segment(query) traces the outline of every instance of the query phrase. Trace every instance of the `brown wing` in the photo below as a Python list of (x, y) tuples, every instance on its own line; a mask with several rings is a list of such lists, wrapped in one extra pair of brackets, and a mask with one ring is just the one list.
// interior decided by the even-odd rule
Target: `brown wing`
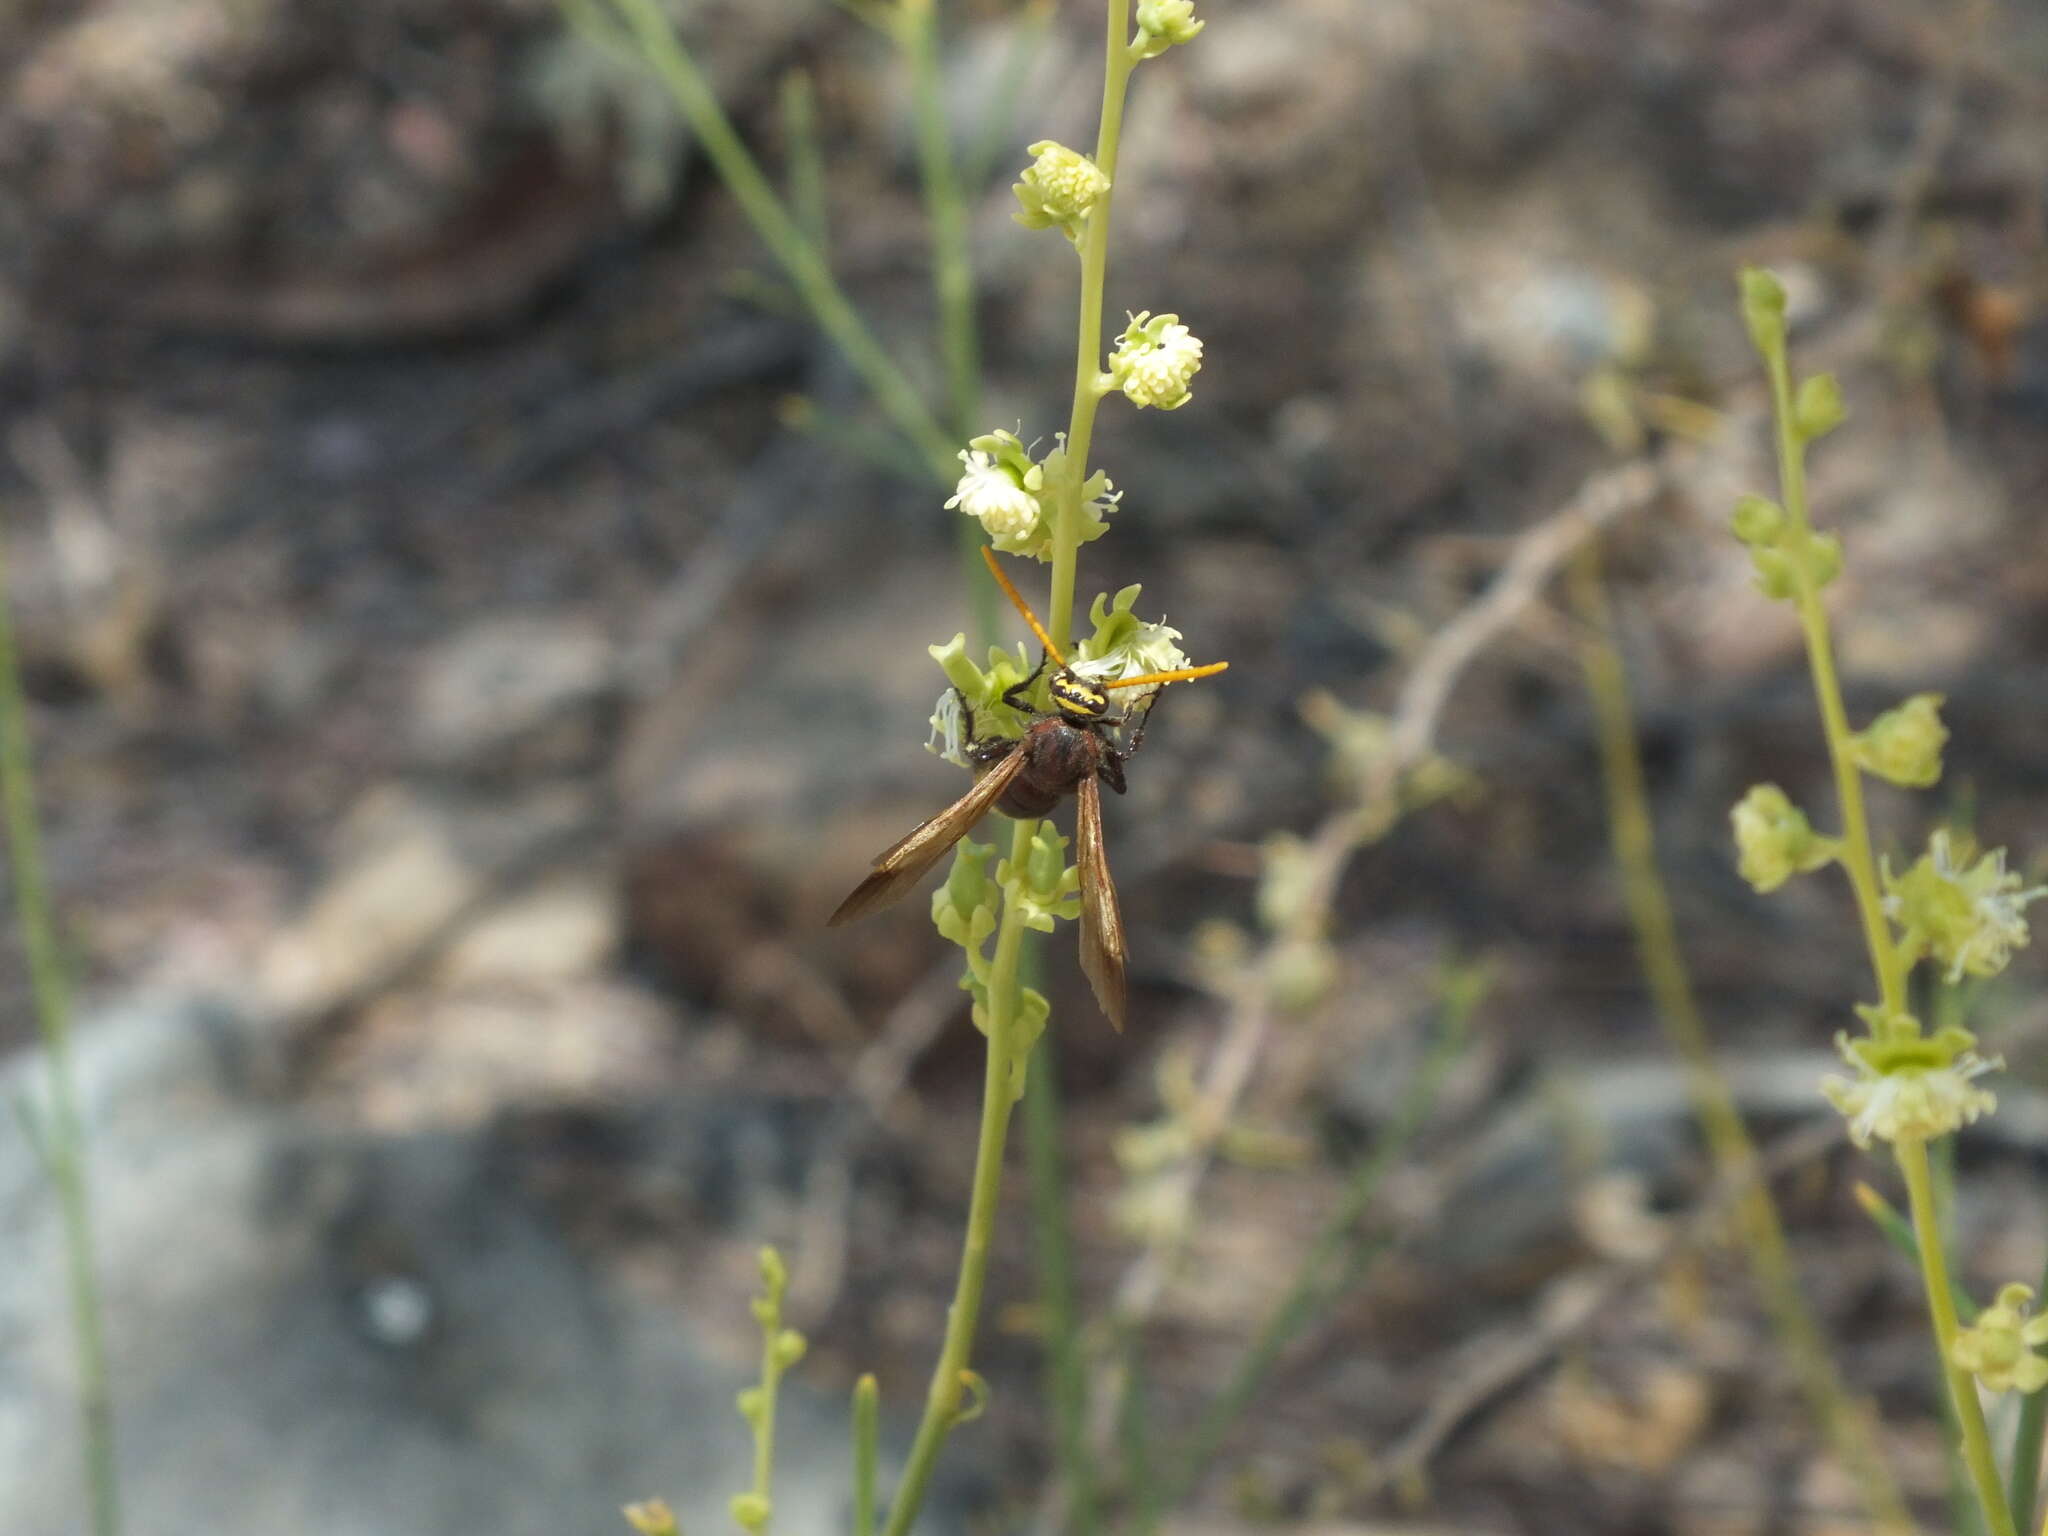
[(1104, 848), (1099, 780), (1090, 772), (1076, 787), (1076, 858), (1082, 902), (1080, 954), (1082, 968), (1107, 1019), (1121, 1033), (1125, 1020), (1126, 988), (1126, 942), (1117, 899)]
[(905, 896), (946, 852), (966, 834), (1003, 794), (1024, 764), (1025, 756), (1021, 746), (984, 774), (966, 794), (877, 857), (872, 872), (841, 904), (828, 920), (828, 926), (838, 926), (882, 909)]

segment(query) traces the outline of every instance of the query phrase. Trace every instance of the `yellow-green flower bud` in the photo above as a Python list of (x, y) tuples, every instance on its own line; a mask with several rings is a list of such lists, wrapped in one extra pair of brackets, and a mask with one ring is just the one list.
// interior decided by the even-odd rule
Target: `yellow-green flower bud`
[(1830, 533), (1811, 533), (1800, 539), (1793, 539), (1777, 547), (1752, 543), (1751, 552), (1758, 590), (1767, 598), (1780, 601), (1792, 600), (1799, 595), (1801, 570), (1814, 591), (1820, 591), (1836, 579), (1842, 567), (1842, 547), (1839, 537)]
[(1040, 824), (1031, 843), (1022, 870), (1016, 869), (1008, 858), (998, 863), (997, 878), (1005, 887), (1007, 900), (1017, 907), (1026, 926), (1042, 932), (1052, 932), (1057, 919), (1073, 919), (1079, 914), (1078, 870), (1066, 863), (1067, 842), (1049, 822)]
[(1837, 856), (1837, 841), (1815, 833), (1804, 815), (1775, 784), (1754, 785), (1730, 813), (1739, 854), (1739, 874), (1762, 894), (1783, 885), (1792, 875), (1820, 868)]
[(940, 886), (932, 904), (932, 922), (940, 922), (940, 903), (964, 922), (975, 915), (975, 911), (993, 903), (993, 888), (989, 883), (989, 858), (995, 854), (995, 844), (963, 838), (952, 852), (952, 868), (946, 871), (946, 883)]
[(764, 1246), (758, 1253), (758, 1265), (766, 1293), (777, 1304), (786, 1290), (788, 1277), (786, 1266), (778, 1250), (771, 1246)]
[(755, 1385), (740, 1389), (735, 1396), (735, 1407), (740, 1417), (751, 1425), (759, 1425), (768, 1399), (761, 1386)]
[(777, 1334), (773, 1348), (774, 1363), (780, 1369), (788, 1369), (800, 1362), (807, 1350), (807, 1341), (803, 1334), (795, 1330), (785, 1329)]
[(1958, 845), (1944, 829), (1931, 835), (1928, 851), (1902, 875), (1894, 876), (1887, 863), (1883, 870), (1885, 913), (1900, 930), (1900, 947), (1910, 962), (1929, 956), (1944, 967), (1951, 984), (1967, 975), (1990, 977), (2005, 969), (2013, 950), (2029, 943), (2029, 929), (2024, 914), (2027, 904), (2048, 894), (2048, 887), (2022, 889), (2021, 877), (2006, 870), (2004, 849), (1993, 850), (1970, 862), (1975, 849), (1965, 840)]
[(1762, 354), (1772, 356), (1783, 351), (1785, 335), (1786, 294), (1781, 281), (1767, 269), (1750, 267), (1742, 269), (1739, 280), (1743, 315), (1753, 343)]
[(1867, 772), (1902, 787), (1925, 788), (1938, 783), (1942, 771), (1941, 754), (1949, 735), (1939, 716), (1943, 695), (1923, 692), (1882, 715), (1851, 741), (1854, 760)]
[(1973, 1375), (1987, 1391), (2031, 1393), (2048, 1384), (2048, 1359), (2034, 1352), (2034, 1347), (2048, 1341), (2048, 1316), (2027, 1317), (2034, 1291), (2026, 1284), (2014, 1282), (2001, 1287), (1993, 1304), (1981, 1311), (1973, 1325), (1962, 1330), (1953, 1341), (1949, 1358), (1956, 1367)]
[(736, 1495), (730, 1500), (730, 1513), (735, 1522), (748, 1532), (759, 1533), (766, 1527), (771, 1517), (772, 1507), (769, 1499), (757, 1493), (748, 1492)]
[(1745, 495), (1738, 500), (1731, 523), (1732, 530), (1737, 538), (1752, 546), (1774, 547), (1780, 542), (1789, 525), (1789, 515), (1774, 501), (1758, 495)]
[(1169, 47), (1191, 41), (1207, 24), (1193, 16), (1194, 0), (1140, 0), (1136, 14), (1139, 35), (1134, 41), (1133, 56), (1138, 59), (1154, 57)]
[(1014, 217), (1028, 229), (1061, 227), (1077, 245), (1080, 230), (1089, 212), (1111, 188), (1110, 178), (1087, 156), (1052, 141), (1040, 141), (1027, 147), (1035, 162), (1023, 172), (1012, 189), (1020, 206)]
[(1806, 379), (1797, 391), (1793, 413), (1794, 427), (1801, 437), (1809, 441), (1815, 440), (1832, 431), (1846, 419), (1846, 411), (1836, 379), (1831, 374), (1820, 374)]
[(1981, 1058), (1974, 1049), (1975, 1039), (1966, 1030), (1951, 1027), (1932, 1036), (1898, 1035), (1886, 1039), (1837, 1037), (1838, 1048), (1857, 1075), (1852, 1079), (1828, 1077), (1820, 1084), (1824, 1095), (1849, 1122), (1849, 1134), (1857, 1146), (1867, 1149), (1873, 1140), (1922, 1142), (1952, 1133), (1996, 1108), (1995, 1096), (1971, 1085), (1973, 1079), (2002, 1065), (1998, 1060)]
[(1137, 406), (1168, 410), (1177, 409), (1191, 398), (1188, 384), (1201, 365), (1203, 345), (1175, 314), (1152, 315), (1145, 311), (1133, 316), (1111, 357), (1106, 378), (1109, 387), (1119, 389)]

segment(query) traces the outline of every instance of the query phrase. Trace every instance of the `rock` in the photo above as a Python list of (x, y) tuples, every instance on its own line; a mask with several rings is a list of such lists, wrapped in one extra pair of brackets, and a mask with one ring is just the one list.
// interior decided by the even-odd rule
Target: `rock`
[[(382, 1137), (326, 1133), (238, 1084), (251, 1048), (248, 1026), (220, 1003), (184, 994), (137, 998), (85, 1024), (76, 1061), (89, 1129), (128, 1536), (320, 1530), (324, 1536), (547, 1536), (614, 1529), (622, 1503), (660, 1492), (694, 1531), (721, 1527), (726, 1497), (746, 1483), (748, 1438), (731, 1406), (739, 1370), (715, 1364), (751, 1326), (740, 1298), (716, 1318), (633, 1295), (570, 1242), (547, 1206), (524, 1193), (508, 1146), (487, 1129)], [(0, 1136), (0, 1211), (10, 1243), (0, 1274), (0, 1528), (16, 1536), (61, 1536), (82, 1521), (67, 1298), (55, 1200), (23, 1139)], [(836, 1529), (844, 1513), (844, 1414), (811, 1391), (799, 1371), (784, 1383), (779, 1420), (777, 1524), (791, 1532)], [(41, 1058), (23, 1053), (0, 1067), (0, 1089), (11, 1096), (41, 1084)], [(943, 1509), (928, 1529), (958, 1529)]]
[(416, 684), (409, 732), (412, 749), (432, 767), (503, 770), (509, 767), (537, 770), (571, 768), (588, 763), (599, 745), (598, 710), (611, 688), (613, 647), (594, 621), (564, 616), (524, 615), (483, 620), (460, 631), (425, 656)]

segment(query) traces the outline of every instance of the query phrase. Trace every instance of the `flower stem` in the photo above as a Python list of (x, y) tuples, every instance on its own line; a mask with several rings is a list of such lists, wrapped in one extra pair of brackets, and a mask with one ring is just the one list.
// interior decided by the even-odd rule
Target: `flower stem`
[(93, 1536), (114, 1536), (120, 1525), (110, 1381), (92, 1224), (85, 1132), (79, 1108), (72, 1056), (72, 1015), (69, 982), (53, 913), (41, 843), (24, 702), (7, 598), (7, 568), (4, 546), (0, 546), (0, 777), (17, 921), (28, 963), (34, 1006), (48, 1067), (47, 1110), (29, 1111), (34, 1142), (55, 1187), (60, 1213), (78, 1373), (89, 1522)]
[[(988, 1036), (982, 1113), (967, 1227), (957, 1285), (938, 1362), (929, 1387), (925, 1409), (885, 1529), (885, 1536), (906, 1536), (926, 1495), (938, 1454), (957, 1419), (982, 1299), (995, 1224), (1007, 1130), (1014, 1101), (1015, 1036), (1021, 993), (1019, 968), (1024, 930), (1022, 903), (1006, 898), (998, 930), (988, 990)], [(1037, 823), (1016, 822), (1011, 853), (1012, 868), (1023, 869)]]
[(1951, 1351), (1959, 1326), (1935, 1204), (1932, 1178), (1924, 1141), (1901, 1138), (1894, 1147), (1907, 1189), (1923, 1278), (1938, 1350), (1960, 1433), (1964, 1458), (1990, 1536), (2016, 1536), (2015, 1520), (2000, 1483), (1988, 1431), (1973, 1377), (1952, 1362)]
[(1753, 1177), (1757, 1151), (1715, 1053), (1688, 974), (1657, 853), (1636, 724), (1595, 538), (1583, 545), (1572, 569), (1573, 606), (1584, 625), (1580, 656), (1595, 714), (1611, 842), (1642, 970), (1667, 1041), (1686, 1069), (1689, 1096), (1718, 1172), (1728, 1187), (1744, 1190), (1733, 1208), (1744, 1256), (1767, 1313), (1823, 1434), (1847, 1468), (1880, 1529), (1898, 1534), (1914, 1529), (1895, 1480), (1884, 1460), (1869, 1417), (1844, 1387), (1824, 1337), (1801, 1291), (1780, 1215), (1767, 1180)]
[(1814, 690), (1824, 726), (1842, 822), (1842, 862), (1851, 884), (1886, 1014), (1906, 1014), (1905, 968), (1885, 917), (1858, 768), (1852, 754), (1852, 734), (1842, 696), (1825, 606), (1813, 581), (1805, 546), (1813, 537), (1805, 492), (1804, 447), (1796, 426), (1789, 359), (1782, 344), (1764, 353), (1772, 393), (1783, 504), (1796, 529), (1793, 566), (1797, 573), (1796, 606), (1804, 636)]
[(1081, 276), (1074, 394), (1065, 446), (1064, 475), (1055, 490), (1049, 625), (1055, 644), (1064, 649), (1070, 637), (1078, 550), (1082, 525), (1081, 506), (1098, 397), (1095, 384), (1101, 368), (1101, 331), (1110, 226), (1124, 103), (1133, 62), (1128, 47), (1128, 0), (1108, 0), (1104, 90), (1094, 163), (1111, 182), (1088, 214), (1080, 248)]

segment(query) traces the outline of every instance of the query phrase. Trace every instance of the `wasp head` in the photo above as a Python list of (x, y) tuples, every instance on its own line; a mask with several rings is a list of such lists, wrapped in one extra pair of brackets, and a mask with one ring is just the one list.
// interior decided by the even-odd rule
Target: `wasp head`
[(1100, 720), (1108, 710), (1108, 698), (1106, 692), (1069, 670), (1062, 670), (1051, 679), (1048, 690), (1052, 704), (1058, 713), (1071, 724), (1084, 725)]

